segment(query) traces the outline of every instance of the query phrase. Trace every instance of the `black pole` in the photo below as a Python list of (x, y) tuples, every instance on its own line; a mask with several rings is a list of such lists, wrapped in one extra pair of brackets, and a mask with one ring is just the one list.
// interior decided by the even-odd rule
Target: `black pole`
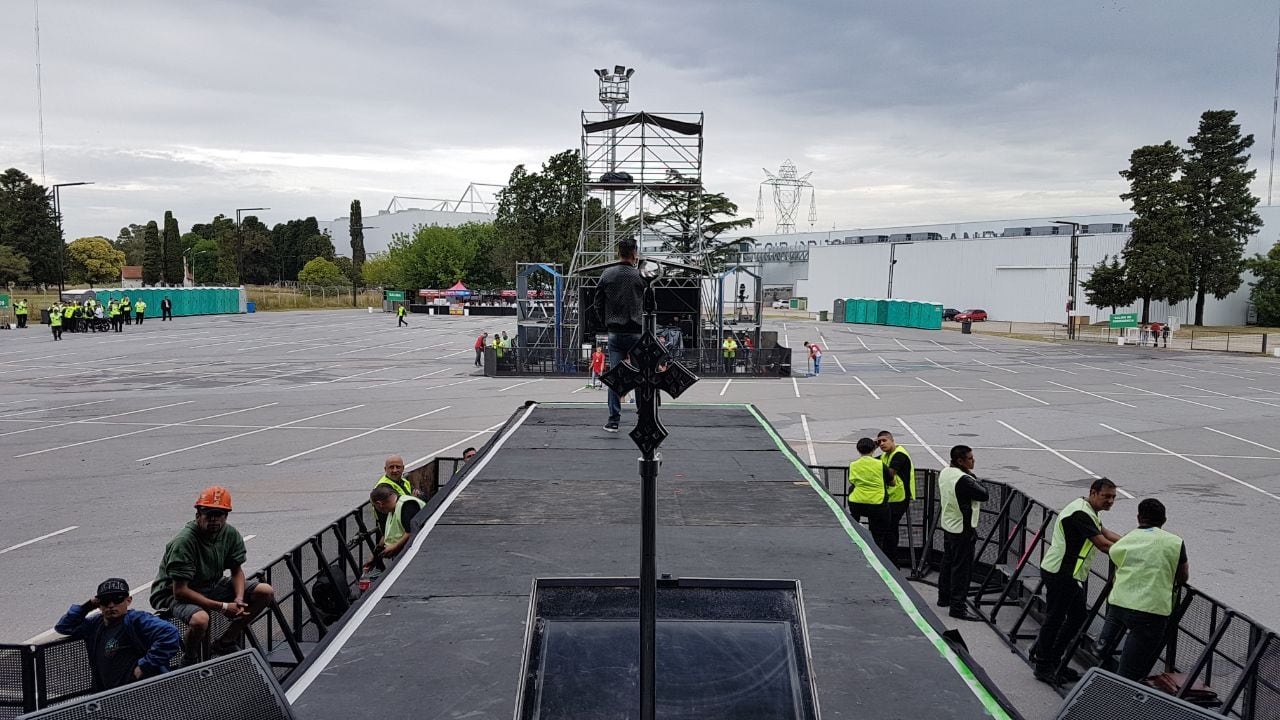
[[(642, 545), (640, 577), (640, 664), (641, 720), (655, 720), (656, 714), (656, 481), (660, 462), (653, 449), (645, 449), (640, 460), (642, 503)], [(653, 421), (657, 422), (657, 389), (647, 382), (637, 389), (637, 408), (649, 415)], [(644, 324), (646, 333), (654, 334), (656, 330), (656, 300), (652, 287), (647, 285), (644, 292), (645, 304)]]
[(65, 241), (63, 236), (62, 217), (60, 210), (60, 197), (59, 188), (56, 184), (53, 189), (55, 217), (57, 221), (58, 237), (58, 251), (59, 273), (58, 277), (59, 283), (59, 300), (61, 300), (61, 295), (65, 290)]
[(1069, 276), (1069, 289), (1070, 295), (1069, 299), (1068, 324), (1068, 338), (1075, 339), (1076, 332), (1072, 316), (1072, 312), (1075, 306), (1075, 300), (1078, 272), (1078, 234), (1079, 224), (1072, 223), (1071, 250), (1071, 259)]

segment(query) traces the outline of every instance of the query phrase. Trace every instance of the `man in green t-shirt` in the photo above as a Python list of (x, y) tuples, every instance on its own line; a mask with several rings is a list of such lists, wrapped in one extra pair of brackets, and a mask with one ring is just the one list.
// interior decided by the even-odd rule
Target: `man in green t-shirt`
[(208, 631), (211, 613), (220, 612), (231, 621), (226, 631), (211, 647), (214, 656), (236, 651), (246, 626), (274, 599), (274, 591), (268, 584), (246, 579), (243, 567), (246, 556), (242, 535), (226, 521), (231, 508), (230, 492), (225, 488), (213, 485), (202, 492), (195, 504), (196, 516), (167, 545), (151, 592), (150, 603), (155, 610), (168, 612), (189, 626), (184, 641), (184, 663), (199, 659), (201, 646)]

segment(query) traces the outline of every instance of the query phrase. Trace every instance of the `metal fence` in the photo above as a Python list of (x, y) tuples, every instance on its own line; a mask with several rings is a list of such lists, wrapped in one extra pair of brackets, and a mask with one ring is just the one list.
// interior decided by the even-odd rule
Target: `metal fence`
[[(674, 358), (699, 377), (741, 378), (758, 377), (789, 377), (791, 373), (791, 348), (779, 346), (764, 349), (747, 351), (740, 348), (733, 359), (724, 358), (721, 348), (717, 347), (681, 348), (671, 353)], [(489, 377), (526, 377), (547, 376), (591, 378), (589, 354), (577, 349), (534, 348), (522, 347), (504, 349), (501, 358), (491, 346), (485, 350), (484, 371)]]
[[(320, 530), (254, 574), (254, 578), (270, 584), (275, 592), (274, 602), (250, 624), (243, 641), (267, 661), (277, 679), (282, 683), (318, 646), (321, 640), (343, 621), (345, 613), (358, 598), (361, 569), (377, 545), (377, 526), (372, 507), (367, 501)], [(12, 720), (20, 715), (93, 693), (88, 654), (84, 641), (64, 638), (44, 645), (0, 645), (0, 720)], [(442, 478), (447, 481), (464, 464), (461, 458), (438, 457), (405, 473), (429, 497), (438, 491)], [(206, 640), (206, 657), (208, 640), (221, 634), (227, 620), (214, 613)], [(175, 667), (184, 662), (181, 653), (172, 660)]]
[[(1158, 343), (1147, 341), (1147, 345), (1192, 350), (1208, 350), (1251, 353), (1264, 353), (1277, 346), (1267, 333), (1255, 332), (1230, 332), (1207, 330), (1181, 329), (1170, 334), (1169, 338)], [(1141, 344), (1122, 328), (1088, 326), (1077, 328), (1074, 340), (1080, 341), (1116, 344), (1118, 337), (1125, 336), (1127, 343)], [(1052, 328), (1048, 336), (1053, 339), (1067, 339), (1066, 327)]]

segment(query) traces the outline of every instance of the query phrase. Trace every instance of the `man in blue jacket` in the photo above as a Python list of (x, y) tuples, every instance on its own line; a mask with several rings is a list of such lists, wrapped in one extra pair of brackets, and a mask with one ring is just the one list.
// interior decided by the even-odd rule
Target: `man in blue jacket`
[[(113, 689), (143, 678), (167, 672), (171, 661), (179, 650), (180, 634), (177, 627), (151, 614), (128, 609), (132, 599), (127, 582), (119, 578), (110, 578), (100, 584), (94, 597), (80, 605), (73, 604), (55, 627), (56, 632), (85, 641), (92, 673), (94, 691)], [(100, 615), (89, 617), (90, 611), (100, 610)]]

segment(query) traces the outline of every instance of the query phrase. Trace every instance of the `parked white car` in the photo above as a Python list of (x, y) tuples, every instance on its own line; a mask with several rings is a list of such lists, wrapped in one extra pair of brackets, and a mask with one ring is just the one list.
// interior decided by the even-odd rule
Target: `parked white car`
[(772, 309), (788, 309), (790, 306), (789, 302), (784, 300), (774, 300), (771, 305)]

